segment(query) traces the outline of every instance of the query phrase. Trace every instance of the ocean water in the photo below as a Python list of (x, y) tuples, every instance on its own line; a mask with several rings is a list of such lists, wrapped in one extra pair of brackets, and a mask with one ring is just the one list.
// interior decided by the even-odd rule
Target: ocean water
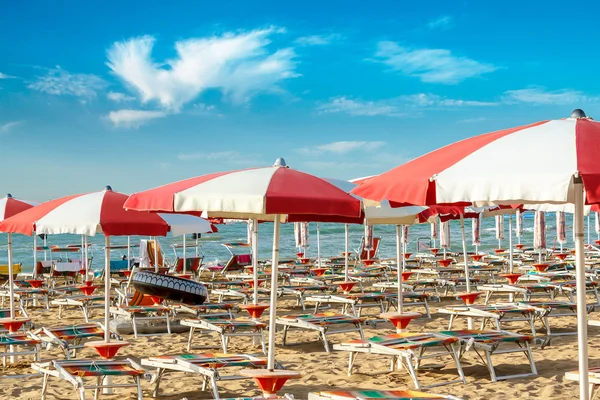
[[(219, 232), (212, 235), (202, 235), (200, 254), (204, 254), (206, 263), (226, 262), (230, 255), (222, 243), (246, 241), (247, 223), (235, 223), (218, 226)], [(344, 249), (344, 225), (320, 223), (321, 239), (321, 257), (339, 255)], [(22, 263), (25, 271), (31, 271), (33, 264), (33, 237), (13, 234), (13, 262)], [(395, 226), (382, 225), (374, 227), (374, 235), (381, 237), (380, 253), (381, 257), (395, 257)], [(495, 218), (482, 219), (480, 251), (490, 251), (499, 246), (495, 234)], [(297, 250), (295, 246), (293, 224), (281, 224), (280, 257), (285, 258), (295, 257)], [(259, 258), (271, 258), (273, 231), (273, 223), (261, 223), (259, 227)], [(428, 242), (430, 235), (430, 224), (414, 225), (409, 228), (408, 245), (408, 252), (417, 252), (417, 242)], [(93, 258), (92, 268), (96, 269), (104, 266), (104, 237), (100, 235), (87, 238), (92, 247), (89, 253)], [(81, 243), (81, 235), (48, 235), (47, 244), (62, 246)], [(554, 213), (546, 213), (547, 242), (548, 248), (559, 248), (559, 244), (555, 242), (556, 234)], [(357, 249), (364, 234), (363, 225), (349, 225), (349, 248), (353, 250)], [(520, 242), (530, 246), (533, 242), (533, 214), (526, 213), (524, 220), (524, 231)], [(451, 221), (451, 250), (462, 251), (460, 221)], [(158, 238), (168, 259), (175, 260), (175, 254), (171, 244), (182, 242), (182, 237), (167, 237)], [(317, 253), (316, 224), (309, 224), (310, 240), (307, 251), (308, 257), (315, 257)], [(0, 234), (0, 264), (7, 264), (7, 234)], [(564, 247), (573, 247), (572, 217), (567, 214), (567, 242)], [(473, 250), (470, 220), (464, 220), (468, 252)], [(508, 248), (508, 216), (505, 216), (505, 232), (501, 247)], [(111, 259), (119, 259), (126, 254), (126, 250), (112, 250)], [(111, 244), (127, 244), (127, 237), (111, 237)], [(591, 228), (591, 241), (597, 239), (593, 224), (593, 218), (590, 218)], [(46, 257), (60, 258), (61, 254), (47, 252)], [(141, 237), (131, 236), (131, 244), (138, 243)], [(38, 260), (44, 260), (44, 252), (38, 252)], [(140, 249), (132, 249), (132, 256), (137, 256)], [(187, 254), (192, 256), (196, 250), (188, 248)], [(70, 253), (69, 257), (80, 258), (74, 253)], [(513, 242), (517, 244), (517, 239), (513, 231)], [(38, 238), (38, 247), (44, 243)], [(178, 249), (179, 255), (182, 256), (182, 250)], [(439, 247), (439, 237), (437, 243)]]

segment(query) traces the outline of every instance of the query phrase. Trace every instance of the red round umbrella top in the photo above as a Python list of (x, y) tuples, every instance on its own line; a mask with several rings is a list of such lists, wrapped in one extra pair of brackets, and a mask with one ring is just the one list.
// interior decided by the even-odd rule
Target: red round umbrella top
[(38, 203), (16, 199), (9, 194), (0, 200), (0, 221), (2, 221), (30, 208), (34, 207)]

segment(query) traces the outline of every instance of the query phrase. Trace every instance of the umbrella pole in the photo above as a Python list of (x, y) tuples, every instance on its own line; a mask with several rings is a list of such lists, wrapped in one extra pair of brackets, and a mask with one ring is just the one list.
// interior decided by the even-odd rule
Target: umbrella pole
[[(469, 274), (468, 259), (467, 254), (466, 239), (464, 221), (464, 215), (462, 214), (460, 215), (461, 233), (462, 237), (463, 257), (465, 273), (466, 283), (466, 289), (467, 293), (471, 293), (471, 288)], [(468, 329), (473, 329), (473, 318), (469, 317), (467, 321)]]
[(110, 291), (111, 287), (110, 270), (110, 237), (105, 235), (105, 271), (104, 275), (105, 279), (105, 318), (105, 333), (104, 338), (106, 343), (110, 342), (110, 330), (109, 326), (110, 320)]
[(258, 220), (254, 219), (252, 222), (252, 255), (253, 277), (254, 282), (253, 295), (253, 304), (258, 304)]
[(34, 231), (33, 240), (33, 279), (36, 279), (37, 277), (37, 233), (36, 235)]
[(320, 224), (318, 223), (316, 223), (317, 235), (317, 267), (320, 268), (321, 266), (321, 260), (320, 241)]
[(13, 268), (12, 245), (12, 233), (9, 232), (7, 236), (8, 240), (8, 264), (9, 284), (9, 288), (10, 310), (10, 318), (13, 319), (15, 318), (14, 295), (14, 289)]
[(271, 286), (270, 306), (269, 329), (268, 360), (268, 364), (267, 369), (271, 371), (275, 370), (275, 344), (276, 322), (276, 315), (278, 276), (279, 249), (280, 233), (280, 215), (276, 214), (274, 221), (274, 230), (272, 254)]
[(155, 261), (154, 259), (155, 267), (155, 272), (158, 273), (159, 271), (159, 258), (158, 253), (159, 255), (158, 246), (158, 240), (156, 236), (154, 238), (154, 253)]
[(398, 312), (403, 314), (403, 298), (402, 294), (403, 290), (402, 283), (402, 274), (404, 259), (404, 255), (400, 253), (402, 253), (403, 246), (400, 234), (401, 229), (401, 225), (396, 225), (396, 242), (397, 250), (396, 254), (397, 258), (397, 280), (398, 284), (397, 288), (398, 300)]
[(510, 214), (509, 217), (509, 269), (510, 273), (513, 273), (514, 264), (513, 261), (513, 247), (512, 226), (512, 214)]
[(349, 259), (348, 250), (348, 245), (349, 229), (348, 224), (345, 224), (345, 255), (344, 259), (345, 263), (345, 274), (344, 272), (345, 279), (346, 283), (347, 282), (349, 278), (349, 262), (348, 257)]
[(132, 266), (131, 261), (131, 247), (130, 236), (127, 236), (127, 265), (128, 265), (127, 269), (130, 270)]
[(575, 207), (574, 220), (575, 238), (576, 260), (576, 285), (578, 332), (578, 350), (579, 372), (580, 399), (585, 400), (589, 399), (588, 351), (587, 336), (587, 311), (585, 306), (587, 302), (586, 297), (586, 288), (584, 242), (583, 224), (584, 220), (584, 207), (583, 184), (580, 177), (575, 180), (574, 186), (575, 192)]
[(186, 234), (182, 235), (183, 239), (183, 274), (186, 274), (186, 269), (187, 265), (186, 260)]

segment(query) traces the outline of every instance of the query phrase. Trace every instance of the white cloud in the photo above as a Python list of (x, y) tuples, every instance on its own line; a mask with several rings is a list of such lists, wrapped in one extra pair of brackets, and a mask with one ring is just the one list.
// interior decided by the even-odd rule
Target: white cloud
[(123, 93), (110, 91), (107, 95), (107, 98), (113, 101), (118, 102), (124, 102), (136, 100), (134, 99), (136, 98)]
[(321, 113), (344, 113), (355, 116), (377, 116), (402, 117), (415, 116), (414, 108), (441, 107), (480, 107), (495, 106), (500, 103), (470, 100), (452, 99), (429, 93), (418, 93), (420, 94), (404, 95), (390, 99), (386, 99), (375, 101), (354, 100), (344, 96), (333, 98), (328, 103), (322, 104), (317, 107), (317, 111)]
[(136, 128), (154, 119), (165, 117), (167, 113), (160, 111), (135, 110), (131, 109), (120, 109), (122, 110), (112, 111), (108, 114), (107, 118), (113, 123), (115, 127)]
[(16, 78), (15, 76), (11, 76), (3, 73), (1, 71), (0, 73), (0, 79), (11, 79)]
[(484, 121), (488, 119), (485, 117), (471, 117), (473, 118), (468, 118), (456, 121), (458, 122), (456, 123), (474, 123)]
[(547, 91), (545, 87), (534, 86), (533, 87), (516, 90), (511, 90), (504, 92), (504, 102), (510, 104), (521, 103), (525, 103), (537, 105), (548, 105), (550, 104), (565, 105), (571, 104), (575, 106), (578, 104), (585, 103), (596, 102), (600, 100), (600, 97), (596, 96), (589, 96), (579, 91), (569, 89), (565, 89), (553, 91)]
[(216, 107), (213, 105), (208, 105), (204, 103), (196, 103), (192, 105), (193, 108), (202, 111), (211, 111), (215, 110)]
[(398, 106), (389, 104), (383, 101), (368, 101), (354, 100), (343, 96), (341, 97), (334, 98), (329, 102), (321, 105), (317, 107), (317, 111), (323, 113), (344, 113), (355, 116), (378, 116), (401, 117), (406, 115), (400, 111)]
[(427, 27), (432, 30), (439, 29), (443, 30), (451, 28), (453, 25), (453, 17), (451, 16), (446, 15), (443, 15), (431, 20), (427, 23)]
[(459, 107), (463, 106), (480, 107), (494, 106), (499, 104), (496, 102), (486, 102), (471, 100), (466, 100), (446, 98), (435, 94), (427, 93), (418, 93), (420, 94), (404, 95), (397, 98), (398, 101), (409, 105), (422, 106), (436, 106)]
[(10, 121), (12, 122), (5, 123), (1, 125), (0, 126), (0, 135), (4, 134), (8, 134), (12, 129), (22, 124), (23, 121)]
[(386, 142), (380, 141), (338, 141), (331, 143), (298, 149), (299, 152), (305, 154), (320, 154), (325, 153), (344, 154), (359, 150), (369, 152), (377, 150), (384, 146)]
[(337, 34), (330, 34), (328, 35), (313, 35), (300, 37), (295, 40), (294, 43), (300, 46), (312, 46), (327, 45), (332, 43), (332, 42), (341, 38), (341, 35)]
[(58, 67), (57, 68), (48, 70), (47, 74), (43, 76), (38, 76), (36, 80), (29, 84), (28, 88), (54, 95), (68, 95), (78, 97), (84, 99), (89, 99), (97, 97), (97, 92), (106, 86), (106, 82), (98, 76), (91, 74), (72, 74)]
[(450, 50), (444, 49), (415, 49), (399, 45), (395, 42), (383, 41), (378, 43), (378, 47), (373, 61), (380, 62), (405, 75), (417, 77), (423, 82), (432, 83), (455, 84), (467, 79), (480, 76), (498, 70), (496, 66), (484, 63), (465, 57), (458, 57), (452, 54)]
[(115, 74), (139, 93), (143, 102), (157, 101), (163, 108), (176, 112), (185, 104), (194, 100), (199, 94), (208, 89), (218, 89), (235, 101), (242, 102), (260, 92), (280, 91), (279, 84), (284, 80), (298, 76), (294, 71), (296, 64), (294, 60), (295, 54), (292, 48), (284, 48), (272, 52), (266, 48), (271, 43), (269, 37), (283, 29), (269, 28), (240, 33), (227, 33), (220, 36), (187, 39), (175, 43), (176, 57), (159, 63), (154, 61), (151, 54), (155, 41), (154, 37), (148, 36), (133, 38), (123, 42), (116, 42), (108, 51), (108, 65)]

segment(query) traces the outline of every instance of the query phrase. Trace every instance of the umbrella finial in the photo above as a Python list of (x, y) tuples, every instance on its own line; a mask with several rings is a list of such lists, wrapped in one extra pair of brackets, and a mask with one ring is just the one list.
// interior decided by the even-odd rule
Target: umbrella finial
[(582, 109), (576, 109), (571, 113), (570, 118), (576, 119), (579, 118), (585, 118), (587, 117), (585, 113)]
[(109, 191), (113, 191), (111, 186), (110, 185), (106, 185), (104, 190)]
[(281, 167), (288, 168), (288, 167), (284, 159), (282, 158), (277, 158), (274, 164), (272, 165), (275, 167)]
[(9, 193), (5, 196), (8, 198), (12, 198), (13, 196)]

